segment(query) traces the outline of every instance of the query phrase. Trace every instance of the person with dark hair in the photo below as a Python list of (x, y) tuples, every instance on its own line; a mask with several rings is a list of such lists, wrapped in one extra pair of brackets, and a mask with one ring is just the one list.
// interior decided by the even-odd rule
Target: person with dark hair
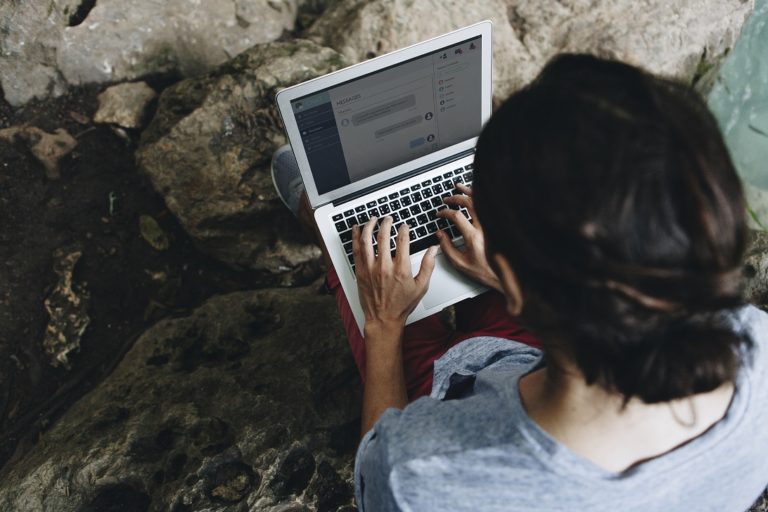
[[(360, 444), (355, 465), (356, 497), (360, 510), (623, 510), (746, 510), (768, 484), (768, 314), (743, 302), (741, 268), (748, 232), (741, 186), (714, 118), (692, 88), (625, 64), (584, 55), (562, 55), (550, 61), (533, 83), (509, 97), (484, 127), (476, 149), (473, 187), (444, 201), (470, 210), (472, 223), (453, 208), (440, 212), (460, 229), (465, 245), (458, 249), (444, 233), (439, 247), (457, 268), (494, 290), (456, 305), (456, 330), (451, 330), (435, 317), (404, 327), (405, 319), (427, 290), (435, 247), (424, 256), (421, 272), (413, 278), (406, 254), (375, 256), (370, 243), (376, 218), (353, 234), (358, 286), (366, 321), (363, 334), (358, 331), (331, 267), (328, 282), (337, 299), (365, 387)], [(383, 218), (379, 244), (387, 244), (392, 219)], [(401, 231), (397, 248), (407, 247), (407, 231)]]

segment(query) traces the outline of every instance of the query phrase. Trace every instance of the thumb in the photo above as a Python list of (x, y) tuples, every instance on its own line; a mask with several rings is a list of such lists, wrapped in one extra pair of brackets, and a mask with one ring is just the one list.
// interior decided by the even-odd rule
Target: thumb
[(419, 271), (415, 278), (417, 284), (425, 290), (427, 287), (435, 266), (435, 264), (438, 246), (432, 246), (427, 251), (422, 259)]
[(463, 266), (465, 257), (463, 253), (454, 246), (449, 236), (448, 236), (442, 231), (438, 231), (437, 234), (440, 246), (442, 249), (444, 254), (454, 266)]

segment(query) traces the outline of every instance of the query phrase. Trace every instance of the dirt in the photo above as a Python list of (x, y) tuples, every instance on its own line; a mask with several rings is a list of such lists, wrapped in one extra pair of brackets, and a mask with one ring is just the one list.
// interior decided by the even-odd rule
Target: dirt
[[(75, 150), (61, 160), (59, 180), (47, 179), (44, 167), (23, 143), (0, 142), (0, 467), (23, 454), (45, 428), (72, 403), (107, 376), (135, 340), (147, 327), (164, 317), (184, 314), (214, 294), (286, 283), (302, 284), (318, 274), (312, 269), (300, 269), (290, 278), (235, 271), (203, 255), (180, 227), (146, 179), (135, 167), (133, 154), (139, 137), (137, 132), (124, 132), (122, 136), (109, 126), (90, 123), (97, 105), (96, 96), (102, 88), (79, 88), (57, 99), (33, 103), (16, 112), (0, 97), (0, 129), (26, 123), (50, 132), (62, 127), (78, 140)], [(90, 322), (82, 338), (80, 350), (69, 355), (71, 368), (53, 367), (42, 346), (48, 316), (42, 303), (56, 283), (52, 255), (57, 248), (82, 248), (83, 255), (75, 267), (74, 281), (88, 289)], [(143, 214), (154, 218), (168, 237), (169, 248), (157, 251), (139, 233), (139, 219)]]

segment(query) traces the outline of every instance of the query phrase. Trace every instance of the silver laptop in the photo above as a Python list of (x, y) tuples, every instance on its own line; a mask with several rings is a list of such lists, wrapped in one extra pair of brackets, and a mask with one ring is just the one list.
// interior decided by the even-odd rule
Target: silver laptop
[[(426, 248), (437, 243), (437, 229), (447, 230), (459, 245), (463, 241), (454, 226), (436, 216), (438, 209), (447, 208), (442, 199), (457, 192), (456, 183), (472, 184), (474, 150), (478, 135), (491, 113), (492, 81), (491, 21), (485, 21), (279, 91), (277, 102), (322, 237), (361, 331), (365, 323), (358, 296), (352, 254), (351, 227), (356, 224), (365, 224), (371, 216), (393, 216), (395, 230), (402, 222), (409, 226), (412, 271), (417, 273)], [(463, 276), (439, 252), (428, 291), (406, 322), (411, 323), (437, 312), (450, 305), (483, 292), (485, 288)], [(397, 250), (393, 239), (389, 248), (376, 250)]]

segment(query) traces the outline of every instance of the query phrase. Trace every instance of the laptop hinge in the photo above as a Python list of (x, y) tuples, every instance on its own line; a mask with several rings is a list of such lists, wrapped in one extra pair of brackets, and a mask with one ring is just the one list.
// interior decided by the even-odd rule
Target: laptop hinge
[(378, 189), (384, 188), (430, 170), (460, 159), (474, 153), (476, 148), (471, 148), (462, 152), (405, 173), (392, 178), (388, 180), (347, 195), (332, 201), (333, 206), (338, 206), (354, 200)]

